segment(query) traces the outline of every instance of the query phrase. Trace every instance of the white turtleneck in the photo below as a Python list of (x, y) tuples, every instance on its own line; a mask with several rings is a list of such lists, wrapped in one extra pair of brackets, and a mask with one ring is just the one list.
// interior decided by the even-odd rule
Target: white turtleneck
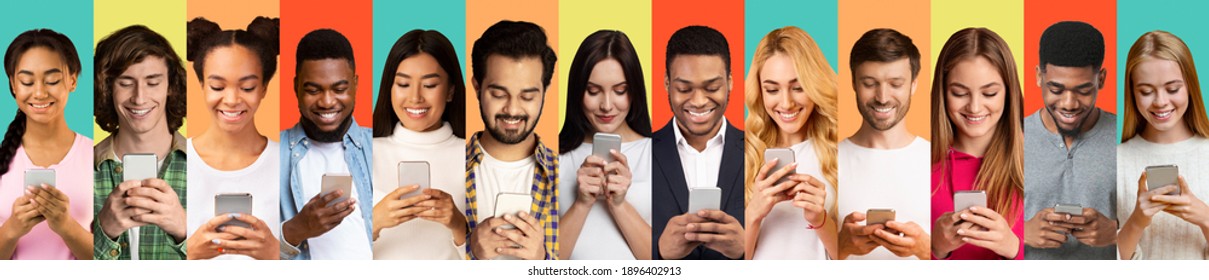
[[(465, 140), (454, 135), (450, 123), (444, 123), (439, 129), (427, 132), (418, 132), (406, 129), (400, 124), (396, 124), (393, 135), (373, 138), (374, 152), (373, 161), (374, 205), (398, 187), (398, 162), (403, 161), (427, 161), (430, 165), (431, 187), (450, 194), (458, 212), (465, 213)], [(428, 220), (414, 219), (392, 228), (382, 229), (377, 240), (373, 242), (374, 259), (446, 259), (453, 260), (464, 259), (465, 247), (454, 245), (452, 233), (443, 225)]]

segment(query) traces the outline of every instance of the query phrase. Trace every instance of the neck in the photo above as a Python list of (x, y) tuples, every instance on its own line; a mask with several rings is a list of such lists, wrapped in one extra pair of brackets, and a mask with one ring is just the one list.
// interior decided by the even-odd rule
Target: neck
[(112, 136), (114, 139), (113, 150), (116, 156), (120, 158), (128, 153), (154, 153), (158, 159), (164, 159), (171, 149), (173, 137), (173, 133), (165, 133), (161, 130), (155, 129), (155, 130), (139, 133), (120, 130)]
[(682, 136), (688, 144), (699, 152), (704, 150), (707, 146), (709, 140), (717, 136), (720, 132), (722, 128), (722, 121), (719, 121), (715, 128), (711, 129), (711, 132), (706, 135), (694, 135), (690, 133), (686, 130), (681, 127), (676, 122), (676, 129), (680, 130)]
[(910, 133), (903, 122), (899, 122), (895, 126), (883, 131), (874, 129), (866, 123), (862, 123), (856, 134), (848, 139), (855, 144), (865, 147), (875, 149), (895, 149), (904, 147), (908, 145), (914, 140), (915, 136)]
[(792, 145), (806, 141), (808, 137), (804, 126), (798, 131), (792, 134), (781, 131), (778, 131), (777, 138), (778, 136), (778, 142), (776, 146), (778, 148), (782, 148), (792, 146)]
[(1052, 112), (1050, 112), (1048, 107), (1043, 107), (1047, 116), (1042, 116), (1042, 123), (1045, 128), (1052, 133), (1058, 134), (1062, 136), (1066, 146), (1068, 148), (1072, 146), (1074, 141), (1077, 137), (1093, 128), (1095, 124), (1098, 120), (1100, 111), (1098, 107), (1092, 107), (1090, 114), (1081, 124), (1076, 135), (1064, 135), (1059, 132), (1056, 123), (1054, 123)]
[(47, 143), (58, 144), (62, 141), (73, 141), (74, 136), (74, 132), (70, 130), (65, 121), (61, 118), (50, 123), (39, 123), (31, 121), (27, 117), (26, 124), (26, 130), (22, 138), (22, 144), (28, 146), (33, 143), (35, 147), (39, 143)]
[(489, 133), (482, 133), (480, 139), (480, 144), (485, 151), (495, 158), (501, 161), (516, 161), (533, 156), (537, 143), (536, 138), (532, 133), (520, 142), (515, 144), (508, 144), (500, 142), (496, 139)]
[(238, 131), (232, 132), (223, 131), (214, 124), (202, 134), (196, 137), (197, 141), (203, 143), (207, 146), (220, 150), (229, 151), (246, 151), (256, 153), (260, 152), (267, 138), (259, 134), (254, 125), (250, 125)]
[(1180, 122), (1171, 129), (1166, 131), (1160, 131), (1154, 128), (1154, 126), (1148, 125), (1144, 128), (1140, 136), (1150, 142), (1164, 144), (1177, 143), (1193, 137), (1194, 133), (1182, 122)]
[(994, 136), (994, 132), (977, 137), (958, 136), (954, 141), (953, 145), (952, 145), (955, 150), (968, 154), (975, 157), (983, 157), (988, 150)]

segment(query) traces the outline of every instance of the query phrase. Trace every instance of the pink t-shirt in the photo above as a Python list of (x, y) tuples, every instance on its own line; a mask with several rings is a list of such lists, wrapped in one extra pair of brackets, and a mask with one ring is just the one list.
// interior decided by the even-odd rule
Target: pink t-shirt
[[(93, 219), (93, 207), (92, 140), (77, 133), (72, 147), (60, 163), (49, 166), (37, 166), (32, 163), (23, 146), (18, 148), (10, 166), (9, 173), (0, 176), (0, 221), (5, 221), (11, 217), (13, 204), (16, 199), (24, 195), (24, 171), (31, 169), (54, 169), (56, 176), (56, 187), (69, 197), (69, 213), (86, 230), (91, 230), (90, 225)], [(18, 240), (12, 258), (14, 260), (25, 259), (58, 260), (75, 259), (71, 252), (61, 237), (51, 230), (46, 222), (41, 222), (33, 227), (31, 231)]]
[[(932, 196), (931, 219), (935, 222), (942, 214), (954, 211), (953, 193), (959, 191), (974, 190), (974, 184), (982, 159), (951, 149), (948, 164), (949, 170), (941, 170), (938, 164), (932, 167)], [(946, 259), (1003, 259), (1005, 258), (988, 249), (969, 244), (965, 244), (949, 254)], [(1023, 260), (1024, 250), (1023, 226), (1024, 226), (1022, 198), (1016, 195), (1012, 200), (1017, 213), (1012, 217), (1004, 217), (1015, 221), (1009, 221), (1012, 226), (1012, 230), (1020, 242), (1020, 247), (1015, 259)], [(947, 171), (951, 178), (944, 176)], [(931, 234), (941, 234), (936, 231)]]

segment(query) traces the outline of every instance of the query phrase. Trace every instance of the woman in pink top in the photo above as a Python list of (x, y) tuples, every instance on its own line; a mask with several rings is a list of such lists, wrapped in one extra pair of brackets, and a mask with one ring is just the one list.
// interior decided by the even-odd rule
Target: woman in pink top
[[(994, 32), (984, 28), (967, 28), (954, 33), (945, 44), (937, 60), (931, 99), (933, 111), (932, 152), (932, 254), (934, 259), (1023, 259), (1023, 170), (1022, 95), (1015, 62), (1006, 42)], [(984, 191), (987, 198), (986, 207), (971, 207), (967, 209), (954, 209), (953, 193), (970, 190)]]
[[(93, 239), (88, 229), (92, 219), (91, 140), (70, 130), (63, 115), (69, 93), (75, 90), (81, 69), (80, 60), (72, 42), (65, 35), (46, 29), (37, 29), (20, 34), (9, 46), (4, 58), (4, 68), (9, 81), (9, 87), (19, 110), (0, 143), (0, 221), (0, 259), (92, 259)], [(57, 175), (53, 184), (26, 185), (24, 173), (32, 169), (52, 169)]]

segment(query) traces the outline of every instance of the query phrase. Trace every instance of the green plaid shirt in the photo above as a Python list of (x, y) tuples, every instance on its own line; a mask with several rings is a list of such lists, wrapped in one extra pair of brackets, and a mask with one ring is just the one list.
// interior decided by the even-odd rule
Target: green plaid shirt
[[(113, 137), (107, 137), (94, 147), (94, 214), (99, 215), (105, 201), (115, 187), (122, 182), (122, 165), (113, 152)], [(158, 226), (152, 225), (139, 226), (139, 241), (138, 248), (140, 260), (186, 260), (185, 241), (178, 243)], [(158, 173), (158, 177), (166, 181), (178, 195), (182, 208), (186, 203), (186, 141), (180, 133), (174, 133), (170, 152), (165, 159)], [(116, 239), (109, 239), (99, 225), (100, 218), (92, 221), (92, 231), (94, 235), (94, 258), (98, 260), (131, 260), (129, 232), (124, 232)]]

